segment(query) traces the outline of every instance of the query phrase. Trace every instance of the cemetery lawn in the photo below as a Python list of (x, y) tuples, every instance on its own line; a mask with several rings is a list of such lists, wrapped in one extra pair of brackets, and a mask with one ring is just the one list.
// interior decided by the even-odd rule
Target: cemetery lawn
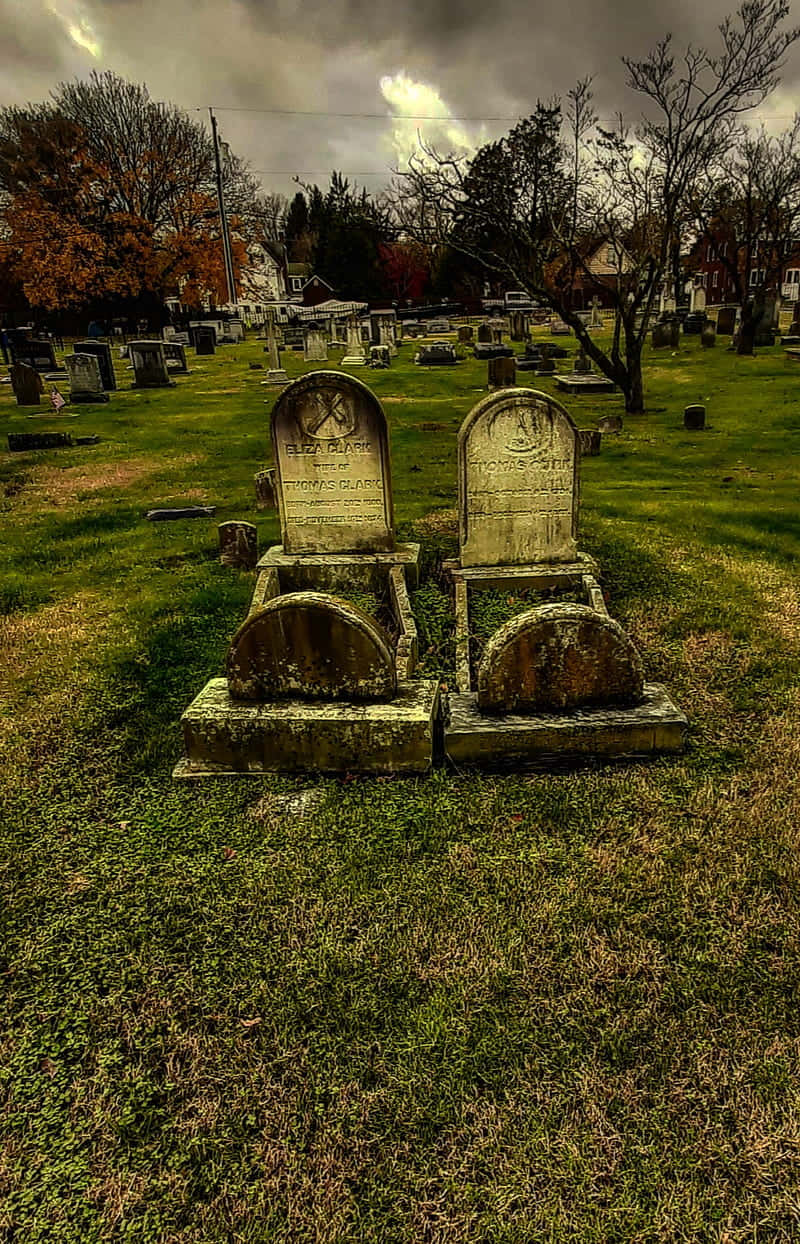
[[(254, 510), (253, 472), (267, 463), (268, 392), (248, 363), (265, 360), (258, 341), (223, 348), (166, 392), (118, 391), (108, 404), (37, 419), (0, 388), (1, 748), (0, 869), (0, 1239), (14, 1244), (343, 1242), (418, 1244), (655, 1241), (776, 1242), (800, 1239), (800, 606), (798, 504), (800, 373), (777, 346), (744, 359), (690, 339), (646, 359), (647, 412), (584, 463), (580, 546), (599, 559), (612, 609), (641, 649), (648, 679), (665, 682), (692, 722), (686, 754), (654, 763), (503, 777), (437, 771), (419, 780), (259, 778), (174, 784), (181, 712), (221, 664), (251, 596), (253, 577), (218, 565), (216, 523), (238, 517), (257, 523), (262, 550), (279, 539), (276, 515)], [(485, 383), (486, 364), (419, 370), (407, 344), (390, 371), (357, 372), (381, 397), (390, 423), (398, 535), (423, 542), (425, 570), (415, 601), (428, 675), (451, 677), (453, 624), (437, 561), (455, 550), (456, 430)], [(101, 436), (100, 445), (26, 454), (5, 452), (7, 432), (54, 429)], [(149, 507), (216, 504), (215, 519), (148, 524)], [(580, 427), (622, 404), (612, 395), (564, 400)], [(709, 430), (685, 433), (682, 408), (704, 401)], [(554, 381), (526, 374), (519, 381), (556, 393)], [(501, 620), (518, 602), (488, 601)], [(290, 376), (311, 369), (286, 352)]]

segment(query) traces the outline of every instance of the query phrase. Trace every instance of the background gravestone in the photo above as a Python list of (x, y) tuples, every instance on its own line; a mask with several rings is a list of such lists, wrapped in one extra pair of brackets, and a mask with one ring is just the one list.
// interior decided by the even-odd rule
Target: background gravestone
[(327, 361), (327, 344), (323, 329), (317, 326), (313, 326), (306, 329), (304, 336), (304, 361), (310, 362), (319, 361)]
[(96, 356), (99, 363), (103, 389), (107, 392), (116, 391), (117, 384), (114, 370), (111, 346), (107, 342), (91, 341), (75, 342), (74, 350), (76, 354), (91, 354)]
[(477, 329), (477, 341), (480, 343), (487, 344), (492, 342), (492, 330), (491, 325), (487, 322), (482, 322)]
[(228, 521), (218, 526), (220, 557), (221, 564), (237, 569), (254, 569), (258, 560), (258, 539), (256, 527), (251, 523), (240, 521)]
[(64, 357), (64, 363), (69, 375), (70, 391), (70, 401), (74, 404), (108, 402), (109, 398), (103, 387), (99, 360), (94, 354), (75, 353)]
[(717, 314), (717, 322), (716, 331), (718, 335), (732, 335), (735, 328), (737, 313), (737, 307), (721, 307)]
[(462, 566), (524, 564), (573, 560), (576, 554), (579, 446), (578, 431), (564, 407), (548, 395), (531, 389), (502, 390), (478, 403), (463, 422), (458, 435), (460, 552)]
[(504, 388), (514, 388), (516, 381), (516, 359), (512, 357), (491, 358), (488, 362), (488, 388), (492, 390)]
[(697, 404), (687, 406), (684, 411), (684, 427), (686, 430), (697, 431), (705, 429), (706, 410), (704, 405)]
[(134, 388), (172, 387), (175, 383), (168, 374), (163, 341), (135, 341), (130, 343), (128, 348), (134, 371)]
[(49, 372), (59, 370), (52, 341), (48, 339), (35, 339), (31, 338), (20, 342), (12, 342), (12, 353), (14, 361), (24, 363), (40, 372)]
[(40, 405), (43, 388), (41, 377), (35, 368), (24, 362), (15, 362), (10, 369), (10, 373), (13, 391), (18, 405)]
[(271, 431), (277, 479), (284, 554), (394, 552), (395, 546), (387, 424), (382, 407), (372, 392), (355, 378), (337, 371), (316, 371), (294, 382), (279, 398), (272, 412)]
[(195, 326), (191, 331), (194, 343), (195, 352), (199, 356), (210, 356), (216, 354), (216, 333), (212, 326)]
[(175, 341), (166, 341), (161, 344), (163, 349), (168, 369), (172, 374), (189, 374), (189, 369), (187, 363), (185, 349), (183, 345)]

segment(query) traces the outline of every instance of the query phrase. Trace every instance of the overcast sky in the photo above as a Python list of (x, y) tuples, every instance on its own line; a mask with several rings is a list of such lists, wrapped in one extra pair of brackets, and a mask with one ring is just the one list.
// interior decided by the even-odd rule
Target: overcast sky
[[(0, 103), (40, 101), (57, 82), (107, 68), (148, 85), (154, 98), (172, 100), (186, 109), (217, 107), (222, 136), (261, 173), (265, 188), (293, 193), (293, 174), (323, 183), (334, 166), (373, 190), (383, 185), (400, 148), (407, 148), (418, 128), (439, 146), (473, 145), (506, 132), (515, 117), (529, 113), (537, 99), (564, 92), (581, 76), (593, 74), (596, 106), (605, 117), (621, 107), (635, 116), (638, 104), (625, 88), (621, 54), (640, 56), (670, 30), (679, 49), (689, 42), (718, 46), (717, 24), (732, 6), (724, 0), (688, 3), (683, 0), (575, 0), (565, 5), (508, 0), (0, 0)], [(792, 50), (780, 89), (763, 109), (766, 116), (790, 118), (800, 100), (800, 51)], [(276, 115), (260, 109), (379, 114), (374, 118)], [(471, 119), (447, 121), (402, 120), (409, 113)]]

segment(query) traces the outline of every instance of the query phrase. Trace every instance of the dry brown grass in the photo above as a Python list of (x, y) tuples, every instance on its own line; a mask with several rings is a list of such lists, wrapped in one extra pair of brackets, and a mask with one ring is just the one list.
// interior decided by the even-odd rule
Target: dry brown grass
[(15, 508), (40, 509), (44, 506), (65, 507), (85, 496), (105, 490), (125, 490), (152, 476), (194, 465), (201, 460), (198, 454), (186, 454), (169, 458), (143, 457), (98, 465), (87, 463), (68, 467), (46, 466), (34, 467), (29, 474), (29, 481), (15, 492)]

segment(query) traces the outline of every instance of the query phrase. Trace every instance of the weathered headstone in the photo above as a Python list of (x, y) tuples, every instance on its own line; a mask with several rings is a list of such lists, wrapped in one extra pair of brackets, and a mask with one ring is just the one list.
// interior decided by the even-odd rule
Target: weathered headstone
[(493, 713), (522, 713), (556, 709), (567, 710), (591, 705), (635, 704), (641, 701), (644, 681), (641, 660), (631, 640), (616, 621), (584, 604), (565, 603), (540, 606), (515, 616), (496, 631), (487, 644), (478, 672), (478, 704), (481, 711)]
[(316, 371), (294, 382), (278, 399), (272, 413), (271, 428), (274, 459), (276, 464), (283, 547), (284, 554), (392, 552), (395, 546), (387, 424), (382, 407), (370, 390), (353, 376), (331, 371)]
[(153, 340), (151, 341), (134, 341), (129, 344), (129, 356), (133, 364), (135, 388), (171, 387), (175, 385), (168, 372), (164, 350), (164, 342)]
[(591, 429), (581, 429), (579, 432), (580, 452), (582, 457), (591, 456), (598, 456), (601, 451), (602, 434), (599, 430)]
[(65, 356), (64, 362), (69, 375), (70, 389), (70, 399), (73, 404), (90, 403), (107, 403), (109, 398), (103, 387), (99, 359), (93, 354), (76, 353)]
[(415, 363), (423, 366), (454, 365), (459, 361), (453, 343), (443, 342), (436, 342), (429, 345), (421, 346), (415, 357)]
[(488, 360), (488, 388), (491, 390), (505, 388), (513, 388), (516, 383), (516, 358), (499, 357)]
[(260, 510), (277, 508), (275, 476), (275, 469), (271, 468), (257, 472), (254, 477), (256, 500), (256, 508)]
[(693, 300), (692, 311), (698, 313), (705, 312), (706, 306), (706, 293), (704, 287), (700, 286), (693, 289)]
[(686, 430), (697, 431), (705, 429), (705, 421), (706, 413), (705, 406), (698, 404), (687, 406), (684, 411), (684, 427)]
[(370, 347), (370, 367), (378, 369), (385, 369), (390, 367), (391, 363), (391, 351), (387, 344), (376, 345)]
[(521, 342), (525, 340), (527, 335), (526, 330), (525, 316), (523, 312), (519, 311), (512, 311), (509, 318), (510, 322), (510, 337), (512, 341)]
[(281, 363), (276, 330), (274, 312), (270, 309), (267, 313), (265, 324), (265, 342), (264, 351), (268, 356), (267, 374), (265, 379), (262, 383), (266, 385), (285, 385), (289, 383), (289, 379), (285, 369), (281, 367)]
[(618, 414), (609, 414), (600, 417), (598, 421), (598, 429), (602, 435), (615, 434), (621, 433), (623, 426), (622, 416)]
[(394, 317), (381, 316), (379, 320), (379, 345), (386, 347), (392, 357), (397, 354), (397, 348), (395, 342)]
[(467, 324), (467, 325), (459, 325), (457, 339), (460, 344), (464, 344), (471, 343), (473, 339), (473, 327)]
[(458, 437), (460, 549), (462, 566), (523, 564), (566, 561), (575, 558), (578, 504), (578, 432), (568, 413), (557, 401), (538, 391), (520, 389), (500, 391), (477, 404), (461, 426)]
[(297, 592), (279, 596), (251, 612), (234, 637), (226, 661), (229, 693), (236, 699), (267, 701), (284, 698), (357, 701), (391, 700), (397, 692), (397, 678), (391, 639), (371, 616), (355, 605), (320, 592)]
[(324, 332), (319, 326), (311, 325), (304, 332), (304, 361), (308, 362), (327, 361), (327, 344)]
[(575, 358), (573, 368), (574, 375), (588, 375), (592, 373), (592, 368), (591, 363), (584, 347), (580, 346)]
[(477, 329), (477, 342), (480, 343), (487, 344), (491, 343), (493, 339), (492, 334), (492, 326), (487, 322), (482, 322)]
[(537, 375), (549, 375), (554, 373), (557, 368), (548, 343), (544, 342), (539, 345), (539, 356), (537, 370)]
[(491, 331), (491, 343), (498, 345), (502, 344), (503, 334), (503, 327), (501, 323), (495, 322), (490, 325)]
[(220, 562), (224, 565), (239, 569), (254, 569), (258, 560), (258, 539), (256, 527), (251, 523), (240, 521), (228, 521), (218, 526), (220, 557)]
[(14, 361), (24, 363), (40, 372), (50, 372), (58, 370), (53, 343), (48, 339), (29, 339), (21, 341), (12, 341), (12, 354)]
[(368, 363), (364, 350), (361, 329), (357, 316), (351, 316), (347, 322), (347, 342), (345, 356), (342, 361), (344, 366), (364, 366)]
[(707, 322), (704, 327), (701, 333), (701, 346), (704, 348), (711, 348), (715, 346), (716, 342), (716, 333), (712, 323)]
[(164, 341), (163, 348), (168, 370), (173, 374), (189, 374), (184, 346), (176, 341)]
[(195, 326), (191, 331), (191, 335), (193, 339), (195, 351), (198, 356), (210, 356), (216, 354), (216, 334), (213, 326)]
[(590, 328), (598, 329), (604, 326), (603, 319), (600, 308), (600, 298), (596, 295), (592, 299), (591, 308)]
[(717, 322), (716, 331), (718, 335), (732, 335), (735, 327), (737, 315), (737, 307), (724, 306), (720, 308), (717, 314)]
[(16, 362), (9, 368), (13, 391), (18, 405), (40, 405), (43, 390), (41, 376), (35, 368), (24, 362)]
[(112, 350), (108, 342), (92, 341), (75, 342), (75, 354), (94, 354), (98, 359), (103, 388), (108, 392), (117, 390), (117, 384), (113, 364)]

